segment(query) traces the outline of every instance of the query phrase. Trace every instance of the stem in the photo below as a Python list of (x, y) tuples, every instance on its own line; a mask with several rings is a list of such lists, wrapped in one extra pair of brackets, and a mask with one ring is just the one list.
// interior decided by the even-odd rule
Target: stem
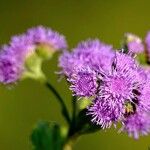
[(57, 99), (61, 106), (62, 110), (62, 114), (68, 123), (69, 125), (71, 121), (70, 122), (70, 117), (66, 106), (63, 100), (60, 95), (52, 85), (48, 82), (46, 82), (46, 87), (47, 85), (48, 89), (50, 89)]
[(76, 97), (73, 96), (72, 99), (72, 124), (75, 125), (76, 121), (76, 112), (77, 106)]
[(68, 138), (72, 137), (72, 135), (73, 137), (76, 132), (76, 116), (77, 106), (76, 97), (72, 97), (72, 117), (71, 122), (69, 128), (68, 134)]
[(68, 144), (66, 144), (63, 149), (64, 150), (72, 150), (72, 146)]
[(72, 150), (74, 145), (74, 144), (78, 138), (78, 135), (74, 134), (73, 136), (69, 137), (67, 141), (64, 146), (63, 150)]

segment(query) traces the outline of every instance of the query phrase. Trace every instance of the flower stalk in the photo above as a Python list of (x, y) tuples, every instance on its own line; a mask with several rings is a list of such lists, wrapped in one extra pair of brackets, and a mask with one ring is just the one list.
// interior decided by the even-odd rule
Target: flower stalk
[(62, 115), (63, 115), (68, 124), (70, 124), (71, 121), (70, 118), (67, 108), (62, 98), (55, 88), (52, 86), (53, 85), (48, 82), (47, 81), (45, 85), (47, 86), (45, 87), (49, 87), (48, 88), (54, 95), (57, 99), (61, 106), (62, 111)]

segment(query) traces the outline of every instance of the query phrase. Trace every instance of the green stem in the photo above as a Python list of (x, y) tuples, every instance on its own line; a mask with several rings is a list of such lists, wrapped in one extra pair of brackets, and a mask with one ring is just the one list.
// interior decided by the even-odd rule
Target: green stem
[(72, 117), (71, 122), (69, 128), (68, 134), (68, 138), (69, 138), (73, 136), (74, 136), (75, 133), (76, 135), (76, 124), (77, 126), (76, 121), (76, 115), (77, 111), (76, 113), (77, 109), (77, 104), (76, 97), (72, 97)]
[(75, 126), (76, 120), (76, 116), (77, 106), (76, 97), (73, 96), (72, 99), (72, 124), (74, 124)]
[(74, 134), (73, 136), (69, 137), (65, 144), (63, 148), (63, 150), (72, 150), (75, 143), (78, 138), (78, 135)]
[(46, 87), (47, 85), (48, 89), (50, 89), (57, 99), (60, 104), (62, 108), (62, 114), (68, 123), (69, 125), (71, 121), (70, 122), (70, 117), (66, 106), (63, 100), (60, 95), (52, 85), (48, 82), (46, 82)]

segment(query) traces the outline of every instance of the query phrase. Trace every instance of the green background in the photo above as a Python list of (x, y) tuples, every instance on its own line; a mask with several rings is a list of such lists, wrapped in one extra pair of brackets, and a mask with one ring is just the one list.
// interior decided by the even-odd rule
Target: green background
[[(0, 44), (7, 43), (12, 35), (24, 32), (27, 28), (41, 24), (42, 25), (48, 26), (66, 35), (70, 47), (74, 47), (79, 41), (84, 40), (90, 37), (92, 38), (97, 37), (107, 43), (113, 44), (117, 48), (119, 48), (121, 38), (125, 32), (132, 32), (144, 38), (145, 34), (150, 28), (150, 0), (0, 0)], [(55, 98), (43, 85), (31, 80), (26, 80), (11, 87), (0, 86), (0, 150), (31, 150), (31, 144), (29, 141), (29, 136), (32, 129), (38, 120), (50, 120), (57, 121), (64, 124), (60, 114), (59, 105), (55, 102)], [(98, 133), (82, 137), (77, 143), (74, 150), (83, 150), (81, 149), (92, 150), (146, 150), (150, 144), (150, 136), (140, 138), (138, 141), (128, 137), (126, 134), (118, 134), (116, 129), (110, 129), (112, 130), (102, 131)], [(54, 73), (54, 71), (58, 71), (57, 64), (57, 55), (50, 61), (44, 64), (43, 69), (51, 82), (59, 91), (65, 99), (69, 107), (70, 105), (70, 92), (64, 81), (57, 83), (57, 77)]]

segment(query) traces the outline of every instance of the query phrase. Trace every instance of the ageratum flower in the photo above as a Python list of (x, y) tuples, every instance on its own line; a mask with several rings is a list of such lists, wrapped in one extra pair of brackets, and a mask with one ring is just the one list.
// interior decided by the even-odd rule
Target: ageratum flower
[(112, 62), (114, 56), (114, 52), (112, 47), (111, 45), (107, 45), (103, 43), (96, 39), (97, 40), (88, 40), (84, 42), (79, 43), (77, 47), (73, 50), (79, 58), (85, 59), (84, 60), (88, 66), (89, 66), (93, 69), (95, 70), (99, 70), (99, 68), (103, 68), (103, 70), (107, 71), (109, 68)]
[(87, 65), (84, 60), (83, 58), (79, 58), (77, 54), (76, 56), (76, 54), (72, 52), (72, 53), (65, 51), (59, 58), (59, 67), (63, 68), (62, 69), (61, 74), (64, 74), (69, 77), (75, 72), (77, 71), (75, 70), (78, 70), (86, 66), (87, 68)]
[(127, 33), (125, 34), (126, 40), (128, 51), (136, 54), (141, 53), (144, 51), (144, 46), (141, 39), (137, 36), (133, 34), (129, 33)]
[(149, 56), (150, 56), (150, 32), (148, 32), (145, 39), (146, 49)]
[(143, 107), (141, 108), (148, 112), (149, 110), (150, 112), (150, 99), (149, 101), (150, 95), (150, 73), (148, 69), (141, 69), (141, 75), (140, 73), (141, 77), (142, 82), (141, 80), (142, 83), (143, 81), (143, 85), (141, 89), (138, 97), (139, 101), (139, 107)]
[(114, 58), (113, 63), (113, 67), (117, 67), (115, 68), (119, 71), (132, 70), (130, 69), (136, 70), (138, 64), (136, 60), (132, 56), (129, 52), (129, 54), (125, 54), (122, 50), (122, 52), (117, 52), (117, 50), (115, 54), (116, 56)]
[(21, 76), (21, 75), (24, 71), (24, 69), (25, 69), (23, 64), (29, 47), (26, 45), (22, 43), (6, 45), (3, 46), (1, 50), (0, 57), (0, 82), (4, 84), (8, 84), (16, 82)]
[(42, 26), (37, 26), (39, 27), (35, 27), (27, 30), (26, 36), (31, 40), (33, 44), (44, 44), (48, 45), (54, 49), (57, 50), (61, 49), (65, 49), (67, 48), (67, 44), (64, 36), (59, 34), (59, 33), (54, 31), (49, 28), (46, 28)]
[(98, 86), (97, 82), (97, 78), (96, 73), (89, 68), (85, 69), (86, 68), (79, 70), (75, 72), (75, 73), (70, 76), (72, 77), (67, 80), (71, 83), (70, 89), (74, 92), (74, 94), (77, 96), (83, 97), (87, 97), (94, 96), (96, 94), (97, 90), (97, 86)]
[(11, 56), (7, 55), (3, 54), (3, 56), (1, 53), (0, 58), (0, 82), (6, 84), (12, 83), (16, 82), (22, 73), (23, 69), (21, 66), (20, 62), (18, 62), (12, 54)]
[(150, 99), (149, 101), (150, 97), (150, 79), (149, 82), (146, 82), (143, 87), (140, 94), (139, 99), (139, 105), (144, 109), (146, 110), (144, 111), (150, 111)]
[(113, 52), (112, 46), (108, 45), (105, 44), (96, 39), (97, 40), (89, 40), (79, 43), (77, 47), (72, 50), (72, 52), (64, 52), (60, 57), (59, 62), (59, 66), (64, 70), (62, 71), (65, 75), (70, 76), (76, 69), (81, 68), (89, 67), (93, 70), (98, 70), (101, 68), (102, 68), (106, 71), (110, 68), (114, 54), (114, 50)]
[(59, 34), (56, 32), (51, 30), (51, 29), (43, 27), (44, 26), (39, 26), (34, 28), (28, 29), (26, 33), (18, 36), (13, 36), (11, 39), (11, 45), (15, 45), (14, 46), (22, 44), (22, 45), (26, 45), (32, 47), (32, 49), (30, 47), (30, 52), (31, 50), (35, 51), (36, 49), (36, 51), (40, 57), (45, 58), (50, 58), (54, 52), (59, 50), (63, 50), (67, 48), (67, 44), (64, 36)]
[(125, 54), (116, 52), (116, 58), (115, 56), (114, 61), (112, 64), (111, 69), (110, 71), (106, 73), (102, 72), (100, 76), (101, 82), (102, 82), (99, 88), (99, 95), (105, 96), (107, 98), (111, 97), (113, 99), (119, 100), (123, 101), (128, 100), (132, 101), (133, 97), (134, 99), (134, 94), (133, 90), (135, 89), (139, 89), (141, 83), (138, 80), (138, 76), (137, 78), (138, 72), (136, 66), (135, 68), (136, 64), (132, 62), (134, 62), (134, 59), (131, 57)]
[(92, 119), (91, 120), (92, 122), (98, 124), (96, 125), (100, 125), (103, 128), (110, 128), (113, 123), (117, 123), (119, 119), (120, 120), (121, 119), (124, 112), (124, 108), (122, 104), (122, 102), (116, 101), (113, 100), (115, 99), (109, 99), (111, 98), (105, 99), (101, 97), (97, 97), (93, 102), (93, 103), (89, 108), (88, 106), (88, 111), (87, 115), (90, 115)]
[[(13, 36), (11, 39), (10, 43), (8, 45), (4, 45), (1, 49), (0, 58), (0, 82), (6, 84), (8, 84), (13, 83), (17, 81), (26, 73), (31, 77), (37, 76), (40, 72), (41, 66), (41, 59), (40, 57), (42, 52), (46, 50), (47, 51), (46, 47), (42, 47), (42, 51), (41, 49), (39, 50), (40, 43), (41, 44), (50, 45), (51, 47), (50, 51), (51, 50), (53, 51), (66, 48), (66, 42), (64, 38), (64, 36), (60, 35), (56, 32), (55, 32), (50, 29), (46, 28), (39, 26), (41, 27), (33, 28), (28, 30), (27, 33), (17, 36)], [(33, 73), (34, 71), (37, 71), (34, 76)], [(30, 56), (32, 58), (29, 60)], [(38, 69), (36, 68), (39, 67)]]
[[(140, 78), (138, 68), (133, 58), (126, 54), (116, 52), (116, 56), (109, 72), (99, 72), (99, 88), (97, 96), (98, 96), (96, 101), (93, 101), (93, 105), (87, 110), (89, 110), (89, 114), (93, 114), (92, 117), (92, 122), (94, 122), (103, 126), (103, 128), (108, 127), (114, 122), (114, 123), (120, 120), (124, 116), (134, 112), (134, 106), (135, 102), (137, 105), (137, 98), (143, 85), (144, 81), (142, 83)], [(96, 107), (100, 105), (102, 107)], [(106, 114), (105, 112), (104, 110), (106, 110)], [(122, 60), (120, 61), (117, 60)], [(104, 113), (105, 115), (102, 114)], [(108, 120), (105, 119), (107, 118)]]
[(140, 135), (148, 135), (146, 134), (150, 133), (150, 115), (146, 112), (144, 112), (140, 110), (137, 111), (137, 112), (131, 115), (126, 118), (125, 119), (123, 123), (124, 123), (122, 128), (121, 131), (124, 131), (128, 133), (130, 137), (132, 136), (136, 139), (138, 139)]

